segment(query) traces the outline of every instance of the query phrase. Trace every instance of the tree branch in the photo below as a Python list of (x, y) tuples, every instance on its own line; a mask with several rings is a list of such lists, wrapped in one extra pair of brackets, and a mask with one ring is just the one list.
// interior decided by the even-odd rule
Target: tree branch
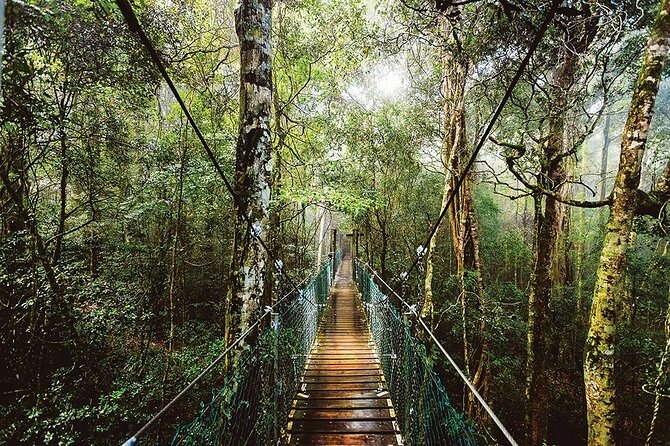
[(611, 204), (611, 196), (603, 200), (594, 201), (578, 200), (565, 197), (552, 190), (546, 189), (530, 181), (517, 169), (516, 160), (520, 159), (525, 153), (526, 149), (522, 145), (498, 141), (494, 136), (488, 138), (497, 145), (508, 148), (512, 148), (516, 151), (505, 156), (506, 162), (509, 170), (523, 185), (534, 193), (536, 193), (551, 197), (562, 203), (572, 206), (587, 208), (596, 208)]

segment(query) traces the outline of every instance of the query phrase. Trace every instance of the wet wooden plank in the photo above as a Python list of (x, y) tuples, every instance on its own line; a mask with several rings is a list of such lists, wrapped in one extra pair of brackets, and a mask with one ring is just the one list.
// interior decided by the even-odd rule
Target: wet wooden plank
[(378, 446), (389, 446), (398, 444), (395, 435), (355, 434), (294, 434), (291, 439), (291, 444), (298, 445), (329, 446), (346, 446), (355, 445)]
[(335, 359), (358, 358), (377, 358), (376, 353), (369, 352), (367, 348), (362, 351), (353, 353), (348, 353), (345, 351), (314, 351), (310, 356), (315, 359)]
[(296, 400), (293, 406), (297, 409), (304, 409), (308, 408), (317, 409), (342, 409), (365, 408), (391, 408), (391, 406), (388, 399), (377, 398), (375, 399), (312, 399), (311, 400), (307, 399)]
[(327, 419), (350, 420), (393, 420), (387, 407), (385, 408), (361, 408), (355, 409), (347, 408), (331, 409), (309, 408), (295, 410), (292, 416), (293, 420), (312, 419)]
[(383, 420), (348, 420), (326, 419), (294, 420), (290, 432), (309, 433), (358, 433), (387, 434), (396, 434), (393, 418), (387, 418)]
[(373, 390), (313, 390), (308, 393), (310, 399), (369, 399), (380, 398), (377, 395), (378, 391), (376, 388)]
[(305, 376), (302, 383), (367, 383), (372, 382), (376, 383), (380, 381), (381, 375), (377, 374), (375, 375), (351, 376), (331, 375), (319, 376), (321, 375), (313, 376)]
[(315, 390), (330, 391), (336, 390), (343, 391), (370, 390), (378, 390), (379, 381), (376, 382), (360, 383), (361, 382), (345, 383), (306, 383), (306, 393), (311, 395)]
[(337, 358), (318, 358), (312, 357), (309, 359), (309, 363), (319, 365), (319, 364), (328, 365), (341, 365), (346, 366), (354, 364), (373, 364), (378, 365), (379, 361), (375, 358), (357, 358), (353, 357)]
[(311, 364), (307, 364), (307, 370), (311, 371), (314, 370), (322, 370), (326, 372), (331, 371), (374, 371), (378, 370), (378, 364), (350, 364), (346, 365), (328, 364), (313, 364), (309, 363)]
[(322, 376), (381, 376), (381, 370), (373, 370), (369, 369), (363, 370), (351, 370), (333, 369), (329, 370), (321, 369), (309, 369), (305, 371), (305, 377)]

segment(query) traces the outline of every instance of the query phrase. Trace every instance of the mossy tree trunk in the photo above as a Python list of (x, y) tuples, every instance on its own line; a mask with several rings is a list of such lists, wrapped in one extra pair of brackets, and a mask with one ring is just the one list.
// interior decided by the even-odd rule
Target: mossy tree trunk
[[(547, 438), (549, 394), (547, 366), (547, 360), (549, 321), (549, 303), (551, 295), (553, 280), (555, 246), (561, 230), (564, 213), (563, 205), (552, 196), (535, 195), (535, 215), (534, 260), (528, 309), (526, 396), (526, 444), (532, 446), (541, 446)], [(540, 179), (544, 188), (550, 190), (565, 181), (564, 152), (565, 111), (568, 100), (567, 93), (573, 84), (577, 66), (577, 56), (573, 51), (564, 50), (562, 63), (558, 68), (552, 83), (552, 102), (549, 117), (548, 132), (543, 149), (543, 167)]]
[[(443, 112), (444, 116), (443, 128), (444, 132), (442, 160), (445, 168), (445, 178), (440, 213), (444, 210), (455, 183), (454, 173), (458, 165), (459, 153), (464, 147), (465, 130), (464, 103), (465, 88), (467, 69), (467, 62), (458, 51), (450, 48), (445, 48), (442, 55), (442, 91), (444, 98)], [(427, 261), (424, 288), (425, 297), (421, 315), (431, 321), (434, 309), (434, 301), (432, 284), (434, 267), (433, 260), (438, 238), (442, 228), (440, 226), (435, 236), (431, 239), (427, 254)], [(454, 44), (452, 36), (453, 30), (448, 18), (442, 14), (439, 19), (443, 41)], [(452, 227), (459, 224), (455, 215), (457, 197), (455, 197), (448, 213)], [(458, 251), (458, 241), (453, 239), (454, 252)], [(456, 270), (460, 271), (461, 267), (457, 260), (460, 256), (456, 255)]]
[[(662, 399), (667, 396), (662, 393), (666, 387), (668, 382), (668, 363), (670, 360), (670, 285), (668, 291), (668, 304), (666, 312), (665, 327), (666, 343), (659, 362), (657, 375), (653, 385), (654, 401), (648, 434), (645, 442), (645, 446), (650, 446), (654, 444), (655, 429), (659, 418), (661, 406), (665, 404)], [(663, 255), (667, 255), (667, 244), (665, 250)]]
[[(553, 287), (561, 284), (567, 273), (565, 266), (561, 267), (556, 262), (565, 262), (565, 255), (557, 252), (556, 248), (561, 246), (560, 239), (567, 222), (567, 214), (564, 205), (551, 195), (534, 194), (535, 208), (535, 225), (533, 255), (534, 262), (532, 271), (528, 310), (526, 389), (525, 438), (527, 446), (540, 446), (547, 440), (549, 406), (548, 339), (550, 324), (550, 311), (549, 304)], [(563, 44), (559, 57), (559, 64), (551, 77), (547, 130), (542, 142), (541, 174), (538, 179), (542, 189), (560, 192), (566, 178), (565, 161), (568, 152), (565, 142), (566, 127), (568, 123), (568, 111), (571, 107), (580, 66), (580, 55), (584, 54), (592, 43), (598, 29), (598, 15), (592, 13), (590, 3), (582, 3), (578, 20), (561, 22), (559, 27), (562, 31)]]
[(599, 446), (615, 444), (616, 433), (615, 372), (614, 358), (616, 334), (616, 307), (624, 286), (627, 251), (633, 220), (638, 204), (638, 189), (644, 152), (664, 63), (670, 44), (670, 0), (661, 0), (660, 9), (647, 45), (646, 53), (638, 76), (622, 137), (619, 166), (612, 195), (611, 211), (607, 224), (594, 291), (590, 317), (590, 326), (585, 347), (584, 378), (587, 407), (588, 445)]
[(272, 0), (241, 0), (235, 11), (236, 30), (240, 47), (240, 116), (235, 168), (234, 188), (238, 199), (234, 209), (235, 229), (233, 253), (231, 263), (226, 318), (226, 336), (230, 342), (233, 332), (243, 332), (260, 314), (262, 306), (270, 303), (271, 289), (271, 276), (268, 256), (260, 242), (252, 233), (269, 242), (268, 230), (272, 174), (272, 152), (271, 123), (272, 94), (271, 24)]

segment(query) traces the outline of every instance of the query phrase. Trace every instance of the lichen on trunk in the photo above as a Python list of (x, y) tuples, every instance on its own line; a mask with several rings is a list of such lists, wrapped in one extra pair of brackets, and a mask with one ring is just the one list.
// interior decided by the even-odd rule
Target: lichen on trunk
[[(227, 341), (231, 341), (234, 334), (244, 331), (261, 312), (262, 306), (270, 303), (271, 281), (269, 259), (259, 239), (268, 240), (270, 197), (273, 165), (272, 158), (271, 120), (272, 98), (271, 11), (273, 3), (269, 0), (241, 0), (235, 11), (235, 24), (240, 47), (240, 104), (239, 131), (236, 152), (234, 187), (237, 198), (234, 208), (235, 232), (226, 309), (226, 325), (225, 330)], [(248, 342), (253, 342), (253, 335)]]
[(585, 347), (584, 378), (587, 407), (588, 444), (601, 446), (615, 444), (616, 424), (616, 414), (614, 362), (616, 335), (616, 307), (618, 296), (623, 292), (628, 244), (639, 197), (638, 190), (644, 152), (664, 63), (670, 43), (670, 0), (661, 0), (659, 12), (654, 25), (634, 90), (621, 144), (619, 167), (614, 186), (610, 216), (607, 225), (597, 273), (590, 316), (590, 326)]

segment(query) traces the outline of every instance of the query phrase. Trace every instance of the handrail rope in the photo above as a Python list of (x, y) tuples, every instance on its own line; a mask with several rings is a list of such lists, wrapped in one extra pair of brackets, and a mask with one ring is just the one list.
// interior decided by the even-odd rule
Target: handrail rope
[(418, 313), (415, 305), (411, 305), (404, 299), (388, 284), (381, 278), (379, 274), (364, 261), (357, 260), (392, 293), (403, 303), (415, 317), (423, 328), (445, 356), (461, 378), (474, 395), (491, 418), (512, 446), (518, 446), (518, 444), (477, 390), (446, 350), (442, 344)]
[[(131, 31), (136, 32), (141, 42), (145, 47), (154, 63), (160, 72), (195, 132), (214, 168), (223, 181), (227, 190), (231, 196), (235, 204), (239, 209), (243, 208), (241, 199), (235, 192), (230, 182), (226, 176), (217, 159), (203, 135), (170, 77), (161, 59), (150, 40), (139, 23), (129, 0), (115, 0)], [(263, 239), (257, 234), (250, 216), (245, 213), (240, 213), (249, 226), (249, 232), (259, 243), (266, 252), (276, 270), (283, 275), (294, 291), (299, 291), (293, 280), (288, 273), (284, 272), (278, 261)]]
[(504, 108), (518, 82), (521, 78), (531, 58), (545, 34), (562, 0), (552, 0), (551, 7), (537, 33), (524, 58), (518, 68), (503, 97), (491, 117), (480, 139), (463, 171), (460, 175), (455, 175), (456, 179), (456, 184), (452, 189), (447, 201), (444, 206), (425, 243), (417, 249), (417, 254), (409, 269), (401, 276), (398, 282), (398, 286), (401, 290), (404, 284), (408, 279), (411, 272), (418, 264), (427, 252), (430, 243), (453, 202), (455, 195), (462, 185), (476, 159)]
[[(169, 402), (131, 437), (121, 446), (131, 446), (135, 445), (141, 436), (160, 418), (198, 382), (207, 374), (241, 342), (255, 329), (259, 326), (263, 319), (274, 312), (274, 309), (280, 305), (296, 291), (292, 290), (286, 294), (278, 301), (273, 305), (266, 307), (264, 313), (234, 341), (226, 347), (226, 349), (216, 358), (195, 378), (178, 394)], [(302, 285), (307, 281), (316, 277), (319, 273), (309, 275), (298, 284)], [(319, 271), (329, 262), (327, 261), (321, 265)], [(298, 289), (298, 298), (304, 298)]]

